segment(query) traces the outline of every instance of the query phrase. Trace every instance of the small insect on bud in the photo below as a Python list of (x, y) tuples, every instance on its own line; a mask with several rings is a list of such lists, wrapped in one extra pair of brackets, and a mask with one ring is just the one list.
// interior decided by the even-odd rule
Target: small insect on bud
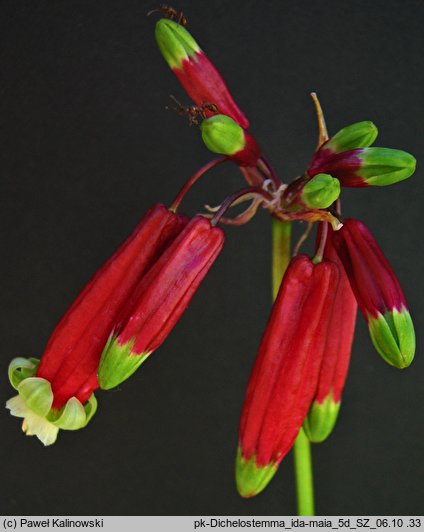
[[(197, 106), (201, 106), (208, 102), (214, 104), (220, 112), (231, 117), (244, 129), (249, 128), (249, 122), (233, 99), (222, 76), (204, 53), (191, 35), (184, 27), (169, 19), (161, 19), (156, 23), (155, 37), (161, 53), (187, 93)], [(211, 116), (215, 113), (206, 109), (206, 116)]]
[(244, 166), (255, 166), (261, 155), (259, 147), (253, 137), (233, 120), (229, 116), (218, 114), (203, 121), (200, 126), (203, 141), (208, 149), (215, 153), (226, 155), (239, 165)]
[(323, 209), (327, 208), (335, 201), (336, 201), (340, 194), (340, 184), (339, 180), (327, 174), (317, 174), (307, 182), (302, 191), (301, 196), (301, 201), (308, 207), (316, 209)]
[(188, 26), (188, 22), (183, 12), (184, 11), (179, 11), (170, 6), (165, 4), (161, 4), (158, 8), (152, 10), (147, 13), (148, 16), (156, 12), (161, 12), (166, 18), (176, 21), (180, 25), (186, 27)]
[(376, 349), (385, 361), (396, 368), (407, 368), (411, 363), (415, 353), (415, 334), (413, 325), (401, 287), (391, 267), (367, 227), (357, 219), (346, 220), (341, 230), (333, 234), (334, 245), (344, 266), (361, 311), (367, 321), (371, 338)]

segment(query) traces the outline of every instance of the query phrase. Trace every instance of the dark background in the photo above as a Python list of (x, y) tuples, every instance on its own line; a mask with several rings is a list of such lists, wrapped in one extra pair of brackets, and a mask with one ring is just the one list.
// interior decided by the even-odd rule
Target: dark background
[[(88, 279), (123, 240), (149, 206), (158, 201), (169, 202), (185, 179), (210, 157), (195, 128), (166, 108), (171, 93), (187, 104), (188, 100), (157, 50), (153, 37), (156, 17), (145, 14), (157, 4), (138, 0), (0, 1), (0, 121), (0, 160), (2, 200), (1, 402), (14, 395), (6, 376), (8, 362), (15, 356), (40, 356), (54, 325)], [(171, 336), (143, 367), (117, 391), (98, 392), (99, 411), (84, 431), (60, 433), (57, 443), (48, 449), (20, 432), (21, 421), (1, 409), (1, 512), (12, 514), (184, 514), (283, 515), (295, 513), (294, 482), (290, 455), (269, 487), (254, 500), (242, 500), (236, 493), (233, 476), (238, 420), (248, 376), (270, 308), (270, 219), (263, 211), (247, 226), (227, 231), (226, 248)], [(408, 150), (423, 161), (424, 4), (422, 0), (326, 1), (193, 1), (179, 3), (189, 20), (189, 29), (226, 78), (236, 100), (251, 120), (252, 131), (284, 180), (303, 172), (316, 144), (316, 125), (309, 91), (318, 91), (331, 132), (358, 120), (372, 119), (381, 131), (376, 144)], [(328, 442), (313, 448), (318, 512), (325, 514), (416, 515), (423, 512), (424, 363), (421, 348), (423, 321), (423, 262), (422, 243), (423, 177), (419, 166), (414, 178), (389, 188), (343, 191), (344, 212), (367, 222), (400, 278), (415, 322), (418, 339), (416, 362), (405, 372), (388, 367), (373, 350), (363, 318), (359, 317), (352, 362), (338, 426)], [(235, 167), (229, 166), (205, 177), (183, 204), (189, 215), (201, 210), (204, 203), (215, 204), (244, 184)]]

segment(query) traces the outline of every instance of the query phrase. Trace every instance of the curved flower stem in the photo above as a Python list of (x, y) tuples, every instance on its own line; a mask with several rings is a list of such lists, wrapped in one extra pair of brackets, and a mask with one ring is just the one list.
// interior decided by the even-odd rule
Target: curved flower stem
[(232, 206), (233, 204), (240, 203), (241, 200), (245, 201), (250, 199), (259, 198), (263, 201), (264, 199), (269, 201), (272, 197), (265, 191), (261, 188), (257, 187), (247, 187), (236, 192), (226, 198), (211, 219), (211, 225), (214, 226), (218, 223), (228, 208)]
[[(311, 451), (309, 441), (301, 428), (293, 448), (295, 469), (298, 515), (303, 516), (310, 516), (314, 515), (314, 502)], [(272, 292), (273, 300), (275, 300), (284, 274), (287, 268), (290, 258), (291, 222), (281, 222), (273, 217), (272, 224)]]
[(258, 162), (257, 167), (258, 169), (272, 181), (276, 190), (282, 185), (282, 181), (280, 179), (277, 175), (270, 163), (263, 157), (261, 157)]
[(318, 248), (313, 259), (312, 260), (314, 264), (317, 264), (322, 261), (323, 256), (328, 234), (328, 224), (323, 222), (322, 227), (321, 235), (319, 243)]
[(172, 212), (176, 212), (181, 202), (187, 193), (196, 182), (208, 171), (229, 159), (225, 155), (214, 159), (210, 161), (203, 166), (195, 173), (191, 177), (183, 186), (172, 203), (169, 209)]

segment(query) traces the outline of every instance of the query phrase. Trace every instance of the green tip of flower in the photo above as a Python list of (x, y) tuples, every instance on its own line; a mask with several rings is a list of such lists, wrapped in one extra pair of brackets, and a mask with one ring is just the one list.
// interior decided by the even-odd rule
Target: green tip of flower
[(9, 381), (15, 390), (17, 390), (20, 383), (25, 379), (29, 377), (33, 377), (37, 370), (39, 363), (39, 359), (33, 358), (29, 358), (17, 357), (12, 360), (9, 365), (8, 372)]
[(391, 312), (387, 312), (383, 315), (379, 314), (377, 318), (369, 316), (368, 325), (371, 338), (375, 348), (384, 360), (394, 367), (402, 369), (408, 367), (412, 362), (415, 352), (415, 335), (413, 323), (409, 311), (404, 307), (399, 311), (395, 309)]
[(65, 407), (58, 412), (53, 411), (47, 416), (47, 420), (55, 426), (64, 430), (77, 430), (86, 426), (97, 410), (97, 401), (93, 393), (88, 402), (84, 405), (77, 399), (73, 397), (68, 400)]
[(148, 357), (150, 353), (134, 354), (132, 352), (134, 341), (130, 341), (122, 345), (119, 342), (115, 337), (111, 336), (108, 341), (104, 349), (101, 359), (98, 372), (98, 378), (99, 384), (102, 389), (110, 389), (115, 387), (130, 377)]
[(50, 411), (53, 401), (53, 393), (51, 387), (50, 382), (45, 379), (38, 377), (29, 377), (21, 382), (18, 387), (18, 391), (20, 396), (28, 407), (31, 410), (40, 416), (46, 416)]
[(203, 141), (208, 149), (215, 153), (231, 156), (242, 150), (245, 146), (245, 138), (244, 131), (236, 122), (226, 115), (215, 115), (207, 119), (203, 120), (200, 126)]
[(44, 416), (40, 416), (31, 410), (20, 395), (17, 395), (7, 401), (6, 406), (9, 409), (12, 416), (23, 418), (22, 429), (27, 436), (37, 436), (40, 441), (46, 446), (53, 444), (56, 441), (59, 430), (59, 428), (49, 422)]
[(155, 33), (155, 37), (159, 48), (161, 52), (171, 69), (180, 68), (185, 60), (188, 60), (201, 50), (197, 43), (186, 29), (177, 23), (169, 19), (161, 19), (156, 23)]
[(97, 402), (93, 393), (84, 406), (76, 397), (70, 398), (62, 409), (58, 410), (52, 409), (53, 399), (53, 394), (49, 380), (34, 376), (39, 363), (38, 359), (27, 359), (20, 357), (12, 360), (9, 366), (9, 378), (13, 387), (18, 391), (18, 395), (7, 401), (6, 406), (13, 416), (23, 418), (22, 429), (29, 436), (35, 435), (45, 445), (51, 445), (56, 441), (59, 429), (70, 430), (77, 430), (86, 426), (97, 410)]
[(410, 154), (404, 151), (400, 150), (385, 148), (365, 148), (359, 156), (362, 161), (362, 166), (359, 171), (360, 175), (368, 185), (377, 186), (387, 186), (399, 182), (408, 178), (415, 172), (416, 166), (416, 159)]
[(271, 463), (265, 466), (258, 466), (256, 463), (254, 454), (250, 459), (246, 460), (242, 457), (240, 446), (237, 451), (236, 464), (236, 481), (237, 489), (240, 495), (245, 498), (250, 498), (260, 493), (268, 484), (276, 473), (278, 466), (277, 464)]
[(355, 123), (344, 128), (339, 131), (325, 144), (324, 149), (329, 149), (334, 153), (339, 153), (360, 148), (365, 148), (372, 145), (378, 136), (378, 131), (376, 126), (370, 121), (364, 121)]
[(307, 183), (303, 189), (301, 199), (309, 208), (323, 209), (327, 208), (335, 201), (336, 201), (340, 194), (340, 184), (339, 180), (327, 174), (317, 174)]
[(336, 423), (340, 407), (340, 402), (334, 402), (332, 390), (323, 402), (314, 401), (311, 406), (307, 416), (304, 421), (303, 428), (309, 440), (314, 443), (320, 443), (327, 439), (333, 430)]

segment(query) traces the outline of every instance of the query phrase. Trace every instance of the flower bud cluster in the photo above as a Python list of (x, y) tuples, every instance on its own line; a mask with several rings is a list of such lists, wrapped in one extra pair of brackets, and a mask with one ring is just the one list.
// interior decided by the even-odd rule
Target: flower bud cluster
[[(367, 322), (372, 342), (384, 360), (396, 368), (406, 368), (412, 361), (415, 350), (414, 329), (401, 288), (390, 266), (366, 226), (358, 220), (342, 220), (338, 199), (342, 187), (360, 187), (392, 185), (411, 176), (415, 170), (415, 157), (403, 151), (372, 146), (378, 135), (377, 127), (370, 121), (362, 121), (343, 128), (331, 138), (323, 138), (305, 173), (287, 185), (273, 181), (270, 188), (263, 186), (273, 196), (264, 204), (275, 218), (285, 221), (300, 219), (312, 222), (321, 221), (317, 237), (317, 251), (313, 260), (303, 255), (293, 258), (285, 274), (262, 339), (248, 385), (240, 423), (236, 468), (237, 487), (242, 496), (249, 497), (260, 492), (274, 475), (280, 462), (291, 448), (302, 426), (311, 442), (322, 442), (330, 435), (336, 423), (349, 365), (358, 305)], [(210, 101), (217, 107), (215, 116), (206, 115), (200, 127), (203, 140), (209, 150), (226, 156), (240, 167), (259, 168), (265, 160), (252, 136), (247, 131), (249, 124), (229, 94), (226, 84), (187, 31), (173, 21), (162, 20), (157, 23), (156, 35), (159, 46), (165, 58), (194, 102), (199, 105)], [(249, 184), (258, 184), (256, 173), (243, 170)], [(321, 129), (326, 132), (325, 124), (320, 123)]]

